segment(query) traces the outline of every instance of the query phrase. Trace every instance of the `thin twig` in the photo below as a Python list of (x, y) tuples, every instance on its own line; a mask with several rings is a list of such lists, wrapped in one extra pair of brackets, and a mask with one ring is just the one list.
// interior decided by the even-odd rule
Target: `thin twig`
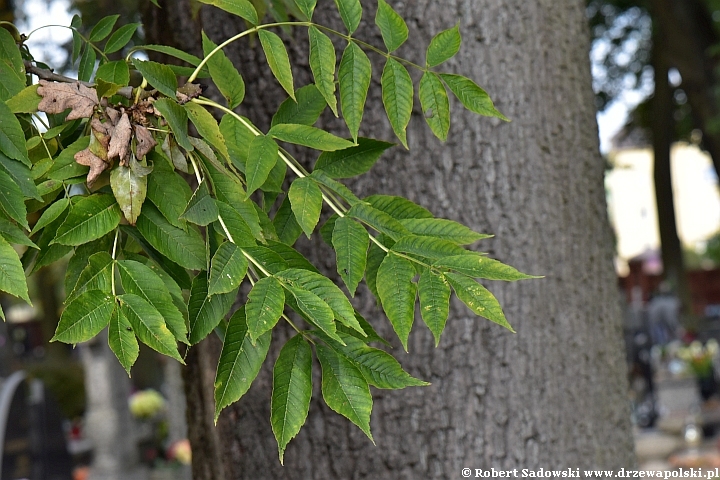
[[(80, 84), (90, 88), (95, 88), (96, 84), (89, 82), (82, 81), (56, 73), (51, 70), (41, 68), (28, 61), (24, 61), (24, 65), (27, 72), (35, 75), (39, 78), (45, 80), (66, 83), (80, 83)], [(128, 86), (120, 89), (117, 94), (128, 98), (132, 98), (132, 87)]]

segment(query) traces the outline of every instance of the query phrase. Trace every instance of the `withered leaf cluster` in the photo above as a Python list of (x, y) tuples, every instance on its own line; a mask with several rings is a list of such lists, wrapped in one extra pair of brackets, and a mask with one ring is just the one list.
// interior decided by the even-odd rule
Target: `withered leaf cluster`
[(135, 158), (141, 159), (158, 144), (148, 129), (139, 123), (133, 123), (130, 119), (136, 117), (132, 111), (128, 112), (122, 107), (115, 108), (107, 106), (101, 120), (100, 115), (94, 116), (91, 121), (91, 139), (88, 148), (77, 153), (74, 158), (79, 164), (89, 166), (90, 170), (87, 179), (88, 186), (92, 186), (101, 173), (112, 166), (116, 158), (123, 167), (129, 166), (132, 154), (132, 139), (136, 139)]

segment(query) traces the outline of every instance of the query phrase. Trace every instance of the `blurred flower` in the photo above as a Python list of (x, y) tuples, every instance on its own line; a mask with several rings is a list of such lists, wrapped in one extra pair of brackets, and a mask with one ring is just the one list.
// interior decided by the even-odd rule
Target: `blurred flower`
[(713, 374), (713, 367), (712, 362), (714, 357), (718, 355), (720, 348), (717, 341), (711, 339), (704, 345), (700, 342), (696, 340), (691, 342), (689, 346), (678, 348), (676, 353), (677, 357), (687, 363), (693, 373), (699, 378), (710, 378)]
[(137, 392), (130, 397), (129, 402), (129, 407), (132, 414), (134, 417), (142, 419), (150, 419), (159, 413), (165, 407), (165, 401), (161, 394), (152, 389), (149, 389)]
[(175, 460), (182, 464), (187, 465), (191, 464), (191, 446), (189, 440), (184, 439), (178, 441), (174, 443), (169, 447), (167, 455), (169, 460)]

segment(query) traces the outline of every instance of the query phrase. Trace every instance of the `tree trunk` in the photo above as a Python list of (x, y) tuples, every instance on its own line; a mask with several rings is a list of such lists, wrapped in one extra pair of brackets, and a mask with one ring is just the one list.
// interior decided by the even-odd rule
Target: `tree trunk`
[(674, 136), (674, 125), (672, 91), (668, 81), (669, 67), (666, 52), (667, 36), (663, 33), (667, 30), (661, 15), (656, 23), (656, 31), (653, 54), (653, 64), (655, 83), (655, 89), (652, 105), (653, 111), (651, 128), (654, 158), (654, 181), (663, 268), (663, 274), (681, 301), (681, 310), (685, 315), (691, 311), (691, 297), (684, 265), (682, 247), (677, 230), (671, 172), (671, 148)]
[[(426, 127), (418, 104), (408, 131), (409, 153), (397, 146), (351, 187), (362, 196), (377, 193), (404, 195), (443, 217), (460, 220), (476, 230), (497, 235), (477, 248), (528, 272), (547, 276), (541, 280), (491, 285), (517, 335), (476, 317), (454, 299), (447, 329), (437, 350), (426, 327), (417, 324), (410, 338), (408, 355), (395, 351), (410, 373), (433, 383), (431, 387), (392, 391), (376, 391), (371, 425), (377, 446), (373, 445), (357, 428), (322, 404), (317, 374), (313, 401), (306, 426), (289, 445), (281, 468), (269, 422), (272, 364), (282, 343), (282, 332), (275, 333), (268, 363), (243, 399), (220, 416), (219, 425), (232, 433), (223, 436), (224, 456), (233, 460), (227, 479), (375, 479), (458, 478), (462, 468), (630, 467), (634, 464), (617, 288), (612, 263), (613, 247), (607, 218), (603, 182), (604, 164), (599, 152), (588, 56), (589, 40), (582, 1), (419, 0), (393, 4), (409, 23), (411, 40), (398, 53), (423, 64), (424, 50), (432, 35), (459, 22), (464, 38), (463, 51), (442, 70), (466, 74), (485, 87), (512, 123), (474, 116), (454, 102), (452, 131), (446, 146), (437, 141)], [(244, 75), (248, 93), (240, 111), (266, 130), (272, 113), (286, 96), (271, 76), (255, 40), (231, 44), (226, 50)], [(217, 42), (246, 28), (216, 9), (202, 7), (196, 23), (189, 27), (190, 10), (183, 2), (173, 2), (173, 10), (155, 11), (147, 30), (188, 51), (196, 52), (200, 26)], [(380, 62), (374, 57), (374, 78), (360, 134), (392, 140), (392, 131), (381, 106), (379, 82)], [(306, 36), (296, 31), (290, 44), (297, 87), (308, 83)], [(299, 241), (313, 263), (333, 273), (334, 257), (316, 234), (311, 242)], [(356, 295), (356, 303), (377, 328), (395, 338), (365, 287)], [(382, 46), (373, 24), (375, 2), (364, 1), (364, 19), (357, 36)], [(320, 2), (315, 20), (342, 28), (332, 2)], [(330, 115), (320, 121), (346, 137), (348, 132)], [(183, 23), (160, 25), (178, 15)]]
[(687, 95), (696, 124), (703, 134), (702, 145), (711, 156), (716, 173), (720, 178), (720, 135), (715, 125), (720, 110), (715, 93), (717, 57), (709, 54), (710, 48), (716, 45), (720, 39), (705, 1), (699, 0), (651, 0), (652, 14), (662, 33), (656, 37), (655, 42), (664, 45), (660, 50), (667, 56), (668, 66), (676, 67), (682, 78), (681, 87)]

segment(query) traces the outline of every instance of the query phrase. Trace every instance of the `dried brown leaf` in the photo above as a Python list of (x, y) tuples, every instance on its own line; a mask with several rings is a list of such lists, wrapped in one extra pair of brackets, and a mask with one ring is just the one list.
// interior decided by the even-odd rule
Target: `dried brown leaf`
[(87, 177), (87, 184), (90, 188), (103, 171), (107, 169), (109, 165), (102, 160), (102, 159), (91, 152), (89, 148), (76, 153), (74, 157), (78, 164), (91, 167)]
[(99, 104), (96, 91), (79, 83), (59, 83), (40, 80), (37, 92), (43, 99), (38, 106), (38, 110), (51, 114), (58, 114), (70, 108), (71, 110), (66, 119), (69, 121), (82, 118), (88, 118), (92, 116), (94, 107)]
[(134, 125), (135, 135), (137, 141), (136, 158), (142, 159), (150, 151), (157, 145), (157, 143), (148, 129), (140, 125)]
[(127, 114), (123, 113), (114, 130), (109, 144), (108, 153), (108, 159), (112, 160), (117, 157), (122, 165), (127, 166), (127, 160), (130, 150), (130, 142), (132, 134), (132, 128)]
[(120, 120), (121, 114), (119, 111), (113, 108), (109, 107), (105, 109), (105, 112), (113, 126), (117, 125), (118, 121)]

